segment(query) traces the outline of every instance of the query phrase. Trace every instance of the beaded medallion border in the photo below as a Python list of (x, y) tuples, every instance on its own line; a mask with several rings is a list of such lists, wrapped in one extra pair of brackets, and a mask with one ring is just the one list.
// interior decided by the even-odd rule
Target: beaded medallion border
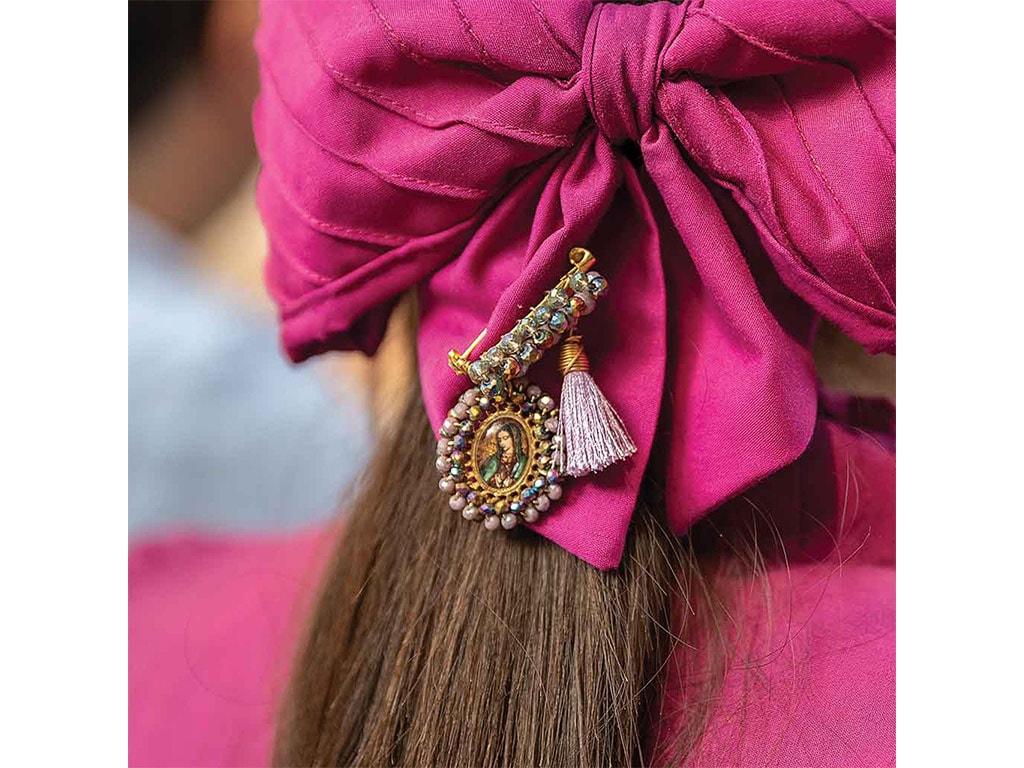
[(449, 506), (468, 520), (480, 522), (489, 530), (515, 528), (520, 522), (533, 523), (562, 495), (560, 478), (554, 469), (558, 449), (558, 410), (553, 399), (522, 378), (517, 378), (498, 394), (484, 394), (478, 386), (467, 390), (451, 410), (441, 427), (437, 450), (437, 468), (442, 476), (438, 486), (449, 495)]

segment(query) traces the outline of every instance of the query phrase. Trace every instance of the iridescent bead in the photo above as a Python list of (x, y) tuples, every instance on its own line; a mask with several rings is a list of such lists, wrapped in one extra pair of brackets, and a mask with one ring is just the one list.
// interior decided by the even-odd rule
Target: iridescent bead
[(533, 502), (533, 504), (537, 510), (541, 512), (545, 512), (549, 510), (550, 506), (550, 501), (549, 497), (544, 495), (539, 495)]
[(468, 406), (460, 401), (452, 408), (451, 413), (452, 416), (460, 420), (466, 417), (468, 410)]
[(463, 434), (456, 435), (450, 442), (453, 448), (459, 450), (465, 449), (468, 443), (467, 439)]
[(461, 401), (468, 406), (473, 406), (480, 393), (478, 388), (474, 387), (464, 393), (461, 397)]
[(569, 320), (565, 313), (560, 311), (558, 311), (553, 313), (550, 321), (549, 322), (549, 326), (555, 333), (562, 333), (569, 327)]
[(553, 417), (547, 419), (544, 423), (544, 427), (546, 431), (553, 434), (557, 433), (559, 425), (559, 420)]
[(452, 466), (449, 471), (450, 476), (456, 479), (461, 478), (461, 469), (457, 466)]
[(444, 473), (448, 472), (452, 467), (452, 460), (445, 456), (439, 456), (436, 461), (435, 465), (438, 471)]
[(533, 497), (537, 493), (537, 489), (530, 487), (524, 490), (521, 494), (522, 501), (527, 501)]
[(553, 308), (561, 307), (567, 304), (569, 300), (569, 295), (565, 290), (558, 288), (552, 288), (547, 294), (544, 303)]
[(533, 487), (539, 491), (545, 487), (546, 483), (543, 478), (538, 478), (533, 482)]
[(540, 349), (531, 341), (526, 341), (521, 347), (519, 354), (519, 358), (527, 365), (537, 362), (541, 355)]
[(468, 374), (471, 379), (472, 380), (477, 383), (487, 378), (489, 372), (487, 363), (482, 360), (477, 360), (470, 364), (468, 370)]
[(553, 471), (548, 472), (546, 478), (549, 484), (554, 484), (560, 481), (560, 477), (556, 470), (551, 470)]
[(492, 377), (482, 384), (481, 389), (484, 395), (488, 397), (496, 397), (504, 393), (505, 386), (503, 381), (496, 377)]
[(466, 495), (467, 501), (471, 503), (475, 503), (478, 498), (477, 492), (473, 491), (469, 491)]
[(450, 455), (451, 460), (458, 463), (463, 459), (464, 455), (462, 451), (454, 450)]
[(473, 427), (472, 422), (467, 421), (460, 424), (459, 430), (463, 435), (467, 435), (472, 431)]
[(582, 301), (584, 305), (578, 314), (583, 315), (588, 315), (596, 308), (596, 299), (587, 291), (581, 291), (573, 298)]
[(575, 273), (570, 279), (569, 284), (575, 294), (588, 290), (588, 278), (586, 274), (582, 273)]
[(449, 498), (449, 506), (454, 511), (462, 511), (466, 505), (466, 499), (459, 495), (454, 495)]
[(539, 517), (539, 511), (534, 507), (530, 506), (525, 509), (522, 513), (523, 520), (527, 523), (532, 523), (536, 522)]
[(594, 297), (598, 297), (603, 293), (607, 286), (607, 282), (605, 278), (596, 271), (592, 271), (587, 274), (589, 291)]
[(506, 355), (515, 355), (520, 351), (521, 345), (521, 340), (511, 333), (508, 333), (502, 336), (498, 344), (499, 350)]
[(483, 523), (485, 529), (489, 531), (493, 531), (500, 527), (500, 518), (496, 515), (491, 515), (484, 518)]
[(536, 326), (546, 326), (550, 320), (552, 312), (547, 306), (539, 306), (534, 312), (532, 318), (533, 321)]
[(554, 401), (549, 395), (545, 395), (539, 399), (538, 404), (540, 408), (546, 411), (549, 411), (555, 407)]
[(543, 393), (539, 386), (535, 385), (530, 385), (526, 391), (527, 396), (531, 398), (538, 398)]
[(552, 500), (557, 500), (561, 498), (562, 494), (562, 488), (558, 485), (553, 484), (548, 487), (546, 492), (548, 497)]
[(552, 346), (555, 340), (553, 335), (547, 328), (539, 328), (533, 333), (532, 340), (535, 345), (541, 349), (546, 349)]
[(469, 504), (463, 508), (462, 515), (466, 520), (473, 521), (479, 520), (482, 516), (478, 508), (471, 504)]
[(515, 527), (518, 523), (518, 519), (516, 515), (509, 513), (502, 515), (500, 519), (501, 525), (504, 529), (509, 530)]
[(519, 363), (515, 358), (510, 357), (504, 359), (501, 368), (502, 376), (506, 379), (512, 379), (518, 376), (521, 367)]
[(486, 503), (480, 507), (482, 513), (489, 516), (494, 514), (495, 511), (493, 505)]
[(522, 507), (522, 503), (518, 501), (514, 501), (509, 504), (509, 511), (512, 513), (516, 513), (520, 511)]
[(450, 494), (455, 490), (455, 482), (453, 478), (449, 476), (441, 478), (438, 484), (441, 491)]

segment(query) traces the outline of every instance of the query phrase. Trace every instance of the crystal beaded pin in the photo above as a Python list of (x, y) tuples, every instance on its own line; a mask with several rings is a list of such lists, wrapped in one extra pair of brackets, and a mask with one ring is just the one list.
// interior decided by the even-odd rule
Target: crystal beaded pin
[[(462, 354), (451, 349), (447, 358), (452, 369), (469, 377), (475, 385), (463, 393), (442, 424), (437, 449), (436, 467), (442, 476), (438, 486), (449, 496), (449, 506), (468, 520), (482, 523), (487, 530), (515, 528), (520, 522), (533, 523), (562, 497), (562, 475), (580, 476), (631, 455), (636, 450), (618, 416), (593, 383), (580, 337), (575, 331), (579, 318), (592, 312), (608, 285), (604, 277), (590, 268), (597, 262), (590, 250), (575, 247), (569, 251), (570, 268), (551, 291), (490, 348), (471, 363), (468, 358), (488, 333), (485, 328)], [(562, 347), (563, 401), (572, 413), (558, 408), (553, 398), (525, 378), (527, 370), (568, 333)]]

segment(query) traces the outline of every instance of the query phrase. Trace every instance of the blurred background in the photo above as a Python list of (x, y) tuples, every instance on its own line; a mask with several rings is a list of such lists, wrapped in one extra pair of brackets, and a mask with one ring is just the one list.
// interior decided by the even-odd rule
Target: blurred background
[(258, 22), (258, 3), (241, 0), (190, 2), (135, 0), (129, 3), (129, 531), (131, 537), (168, 529), (271, 530), (301, 526), (328, 517), (340, 507), (342, 495), (364, 464), (373, 444), (376, 368), (354, 354), (292, 368), (279, 349), (275, 314), (261, 283), (265, 241), (253, 198), (257, 161), (249, 120), (259, 84), (252, 38)]

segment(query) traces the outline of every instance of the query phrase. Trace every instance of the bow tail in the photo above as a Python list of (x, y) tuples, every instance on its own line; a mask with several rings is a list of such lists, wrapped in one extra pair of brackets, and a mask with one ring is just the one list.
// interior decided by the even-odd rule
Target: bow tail
[(699, 517), (799, 457), (809, 442), (816, 421), (816, 378), (809, 348), (814, 313), (783, 285), (749, 221), (728, 195), (711, 184), (684, 160), (676, 139), (663, 123), (656, 121), (641, 143), (645, 164), (663, 202), (663, 254), (669, 301), (680, 319), (671, 325), (667, 353), (669, 375), (665, 390), (675, 394), (665, 402), (660, 438), (665, 446), (669, 524), (680, 535)]

